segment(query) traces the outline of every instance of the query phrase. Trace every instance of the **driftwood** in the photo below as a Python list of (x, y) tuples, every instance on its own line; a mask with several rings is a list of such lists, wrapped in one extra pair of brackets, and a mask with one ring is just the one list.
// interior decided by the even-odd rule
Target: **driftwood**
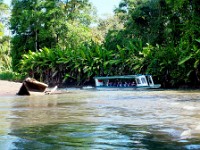
[(47, 90), (46, 89), (45, 94), (51, 94), (56, 92), (54, 91), (56, 91), (58, 87), (56, 85), (55, 87), (49, 90)]
[(18, 93), (16, 94), (19, 95), (25, 95), (40, 94), (44, 94), (46, 89), (48, 86), (47, 84), (40, 82), (32, 78), (26, 78), (23, 82), (21, 87)]

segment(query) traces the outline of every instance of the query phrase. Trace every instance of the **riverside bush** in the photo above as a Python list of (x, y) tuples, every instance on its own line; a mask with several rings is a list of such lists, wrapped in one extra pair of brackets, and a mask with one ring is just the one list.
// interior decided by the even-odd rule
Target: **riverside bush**
[(15, 72), (7, 70), (8, 71), (4, 71), (0, 72), (0, 79), (2, 80), (17, 81), (24, 81), (22, 80), (26, 77), (24, 76), (26, 75)]

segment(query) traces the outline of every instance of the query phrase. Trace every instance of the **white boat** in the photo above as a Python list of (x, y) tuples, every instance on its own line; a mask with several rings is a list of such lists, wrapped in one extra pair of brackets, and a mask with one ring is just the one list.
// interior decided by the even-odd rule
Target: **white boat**
[(154, 82), (152, 76), (153, 75), (143, 75), (139, 74), (137, 75), (133, 75), (115, 76), (102, 76), (94, 77), (95, 83), (95, 87), (99, 89), (106, 88), (119, 89), (154, 89), (159, 88), (162, 86), (159, 84), (154, 84)]

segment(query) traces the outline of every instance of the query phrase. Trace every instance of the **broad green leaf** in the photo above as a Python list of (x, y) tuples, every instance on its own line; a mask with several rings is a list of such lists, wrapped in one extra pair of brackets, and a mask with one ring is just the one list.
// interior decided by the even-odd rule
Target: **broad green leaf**
[(183, 64), (187, 61), (191, 59), (193, 56), (193, 54), (190, 54), (190, 55), (186, 57), (180, 61), (179, 60), (178, 65), (182, 65)]

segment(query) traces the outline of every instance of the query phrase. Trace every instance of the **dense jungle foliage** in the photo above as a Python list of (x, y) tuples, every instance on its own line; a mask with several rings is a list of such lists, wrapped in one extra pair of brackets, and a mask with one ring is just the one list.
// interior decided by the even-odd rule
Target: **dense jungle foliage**
[(7, 23), (6, 15), (8, 14), (8, 6), (3, 3), (2, 0), (0, 0), (0, 17), (1, 15), (0, 20), (0, 71), (8, 69), (8, 71), (11, 67), (11, 60), (9, 56), (10, 51), (9, 46), (10, 37), (5, 35), (4, 34), (4, 28), (6, 27), (4, 27)]
[[(88, 83), (92, 83), (94, 76), (109, 75), (144, 74), (152, 74), (157, 82), (161, 83), (163, 87), (178, 87), (182, 86), (199, 87), (200, 83), (200, 0), (121, 0), (120, 4), (114, 11), (114, 16), (110, 16), (105, 19), (97, 19), (95, 9), (88, 0), (12, 0), (12, 6), (10, 22), (10, 29), (13, 34), (11, 41), (11, 54), (8, 48), (4, 51), (1, 46), (0, 55), (12, 56), (12, 69), (17, 72), (22, 73), (50, 84), (84, 85)], [(5, 61), (0, 67), (7, 67)], [(0, 45), (6, 45), (1, 43), (4, 38), (0, 38)], [(1, 0), (0, 7), (4, 7)], [(1, 13), (5, 12), (2, 8)]]

